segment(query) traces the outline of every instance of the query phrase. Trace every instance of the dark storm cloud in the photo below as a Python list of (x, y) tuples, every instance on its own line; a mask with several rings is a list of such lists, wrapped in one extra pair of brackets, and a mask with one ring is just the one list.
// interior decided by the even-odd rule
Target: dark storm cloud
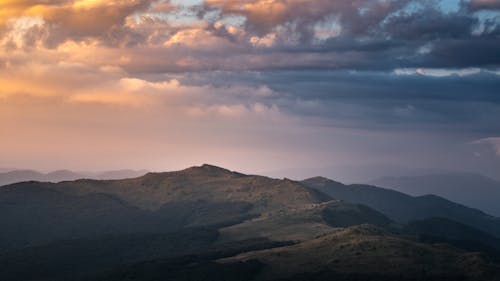
[[(478, 9), (494, 10), (499, 1), (483, 1), (461, 2), (459, 10), (444, 12), (437, 1), (315, 1), (314, 6), (308, 1), (227, 1), (205, 1), (202, 11), (219, 11), (221, 19), (226, 15), (238, 15), (245, 18), (245, 28), (248, 33), (260, 36), (285, 29), (290, 36), (278, 37), (274, 45), (260, 50), (261, 54), (272, 53), (279, 57), (288, 57), (288, 63), (276, 63), (266, 67), (277, 69), (295, 68), (301, 66), (305, 68), (355, 69), (391, 69), (399, 67), (493, 67), (500, 65), (500, 54), (497, 50), (500, 43), (498, 14), (493, 13), (489, 18), (482, 18), (475, 13)], [(318, 25), (333, 23), (338, 27), (338, 34), (320, 42), (315, 41)], [(282, 40), (288, 40), (291, 36), (298, 37), (298, 43), (292, 44)], [(267, 68), (256, 65), (254, 69)], [(317, 53), (321, 53), (321, 59), (317, 59)]]
[(416, 12), (406, 13), (406, 12), (393, 16), (389, 17), (380, 30), (392, 39), (411, 40), (427, 40), (442, 39), (471, 38), (471, 33), (478, 24), (479, 20), (469, 14), (460, 12), (447, 14), (433, 7), (429, 7)]
[(497, 119), (500, 114), (500, 96), (498, 92), (500, 81), (497, 74), (482, 72), (466, 76), (452, 75), (441, 77), (426, 76), (418, 74), (400, 75), (393, 73), (336, 71), (280, 71), (260, 72), (195, 74), (184, 76), (183, 82), (201, 86), (209, 81), (221, 88), (229, 81), (250, 86), (266, 85), (276, 94), (259, 98), (259, 102), (266, 104), (275, 104), (282, 110), (296, 116), (302, 116), (305, 120), (326, 126), (368, 129), (397, 130), (437, 131), (482, 137), (500, 134), (500, 124)]
[(433, 6), (413, 12), (402, 12), (388, 17), (383, 24), (374, 27), (360, 38), (354, 34), (345, 34), (326, 40), (322, 45), (311, 48), (302, 45), (300, 51), (322, 52), (332, 55), (342, 52), (347, 62), (330, 68), (373, 69), (385, 70), (400, 67), (470, 67), (474, 66), (485, 67), (495, 67), (500, 65), (500, 53), (497, 48), (500, 44), (500, 25), (496, 18), (490, 19), (481, 23), (479, 19), (473, 15), (462, 10), (452, 13), (445, 13)]

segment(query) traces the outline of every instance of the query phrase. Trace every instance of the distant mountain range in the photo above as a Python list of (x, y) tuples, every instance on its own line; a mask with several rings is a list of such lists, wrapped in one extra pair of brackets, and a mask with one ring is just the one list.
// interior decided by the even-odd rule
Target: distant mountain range
[(500, 216), (500, 182), (478, 174), (468, 173), (444, 173), (442, 174), (437, 174), (418, 176), (392, 177), (386, 177), (371, 181), (370, 184), (390, 188), (405, 193), (416, 196), (420, 196), (430, 194), (434, 194), (465, 205), (482, 210), (488, 213), (496, 216)]
[(325, 178), (317, 177), (302, 181), (304, 185), (324, 193), (333, 198), (367, 206), (379, 211), (390, 218), (400, 223), (407, 223), (413, 221), (438, 217), (448, 219), (468, 225), (482, 230), (500, 238), (500, 218), (494, 217), (476, 209), (471, 208), (458, 204), (435, 195), (429, 195), (414, 197), (394, 190), (381, 188), (376, 186), (357, 184), (347, 185)]
[(32, 170), (9, 170), (1, 171), (0, 169), (0, 186), (21, 182), (29, 181), (52, 182), (70, 181), (80, 179), (100, 179), (104, 180), (109, 179), (121, 179), (138, 177), (147, 173), (149, 171), (143, 170), (118, 170), (95, 173), (75, 172), (67, 170), (59, 170), (48, 173), (43, 173)]
[(30, 181), (0, 187), (0, 281), (134, 280), (139, 281), (168, 280), (367, 280), (474, 280), (497, 281), (500, 271), (500, 219), (436, 196), (413, 197), (399, 192), (367, 185), (346, 185), (319, 176), (300, 182), (287, 179), (274, 179), (256, 175), (247, 175), (210, 165), (205, 165), (174, 172), (149, 173), (139, 177), (119, 180), (98, 180), (84, 179), (55, 183)]

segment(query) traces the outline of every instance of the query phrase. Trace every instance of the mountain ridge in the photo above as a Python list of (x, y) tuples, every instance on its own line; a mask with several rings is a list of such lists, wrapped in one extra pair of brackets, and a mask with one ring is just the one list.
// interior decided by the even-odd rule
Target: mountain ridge
[(321, 202), (326, 200), (323, 195), (295, 181), (274, 179), (256, 175), (247, 175), (230, 171), (226, 169), (211, 165), (205, 165), (191, 167), (180, 171), (157, 173), (149, 173), (143, 176), (131, 179), (102, 181), (94, 180), (81, 180), (73, 182), (62, 182), (55, 186), (58, 191), (79, 194), (96, 192), (109, 193), (119, 197), (132, 204), (146, 209), (158, 209), (162, 205), (171, 201), (191, 201), (204, 200), (214, 202), (219, 200), (240, 201), (246, 201), (256, 203), (258, 208), (273, 208), (288, 207)]
[(368, 206), (384, 214), (395, 221), (402, 223), (434, 217), (441, 217), (448, 218), (473, 227), (478, 228), (495, 236), (500, 238), (500, 218), (489, 215), (479, 210), (456, 203), (435, 195), (430, 195), (415, 197), (393, 190), (369, 185), (355, 184), (347, 185), (324, 178), (313, 178), (302, 181), (303, 184), (310, 187), (318, 190), (334, 198)]
[[(287, 179), (275, 179), (257, 175), (248, 175), (211, 165), (201, 165), (178, 171), (146, 174), (136, 178), (117, 180), (84, 179), (54, 183), (30, 181), (0, 187), (0, 223), (3, 227), (0, 237), (0, 281), (65, 281), (128, 280), (143, 281), (166, 280), (239, 280), (243, 273), (248, 281), (271, 280), (291, 281), (304, 280), (396, 280), (400, 281), (431, 280), (496, 280), (487, 274), (496, 274), (500, 257), (500, 240), (496, 234), (500, 224), (497, 218), (433, 195), (414, 197), (392, 190), (363, 185), (346, 185), (320, 176), (300, 182)], [(389, 266), (391, 271), (380, 270)]]
[(373, 180), (369, 183), (386, 187), (411, 195), (418, 196), (429, 194), (435, 194), (453, 201), (482, 210), (493, 215), (500, 216), (500, 205), (497, 203), (500, 202), (500, 182), (480, 174), (459, 172), (449, 173), (432, 174), (417, 176), (393, 177), (386, 177)]

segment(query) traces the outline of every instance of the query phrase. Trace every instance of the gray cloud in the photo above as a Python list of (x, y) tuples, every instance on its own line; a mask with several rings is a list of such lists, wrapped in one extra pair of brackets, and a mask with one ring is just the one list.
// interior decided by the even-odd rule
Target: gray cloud
[[(217, 9), (221, 18), (227, 15), (239, 15), (245, 18), (245, 28), (248, 33), (260, 36), (271, 34), (277, 30), (285, 30), (289, 38), (295, 36), (299, 39), (296, 44), (287, 43), (278, 38), (273, 46), (261, 51), (263, 58), (267, 52), (274, 54), (277, 59), (273, 65), (268, 65), (267, 68), (294, 68), (298, 67), (311, 68), (352, 69), (389, 69), (397, 67), (494, 67), (499, 65), (500, 58), (496, 48), (500, 42), (498, 34), (499, 26), (498, 17), (480, 18), (475, 14), (475, 10), (466, 8), (474, 5), (485, 4), (484, 9), (494, 9), (497, 1), (482, 1), (462, 2), (462, 8), (452, 12), (444, 12), (435, 1), (315, 1), (314, 5), (303, 1), (257, 1), (250, 3), (239, 1), (221, 1), (214, 0), (205, 2), (201, 15)], [(329, 22), (338, 25), (338, 34), (320, 42), (314, 42), (316, 27)], [(263, 67), (257, 64), (241, 63), (258, 70)], [(288, 63), (280, 63), (279, 57), (286, 57)], [(321, 53), (321, 59), (317, 58), (316, 53)]]
[(259, 98), (258, 102), (278, 105), (283, 111), (295, 116), (299, 115), (309, 122), (326, 126), (398, 131), (446, 131), (453, 134), (474, 135), (478, 138), (500, 134), (500, 125), (497, 120), (500, 115), (500, 96), (498, 92), (500, 80), (497, 74), (482, 72), (476, 74), (463, 76), (453, 75), (442, 77), (425, 76), (416, 73), (411, 75), (399, 75), (392, 73), (367, 72), (323, 71), (301, 71), (248, 72), (244, 73), (215, 73), (200, 75), (187, 75), (181, 80), (185, 83), (198, 85), (213, 83), (221, 88), (228, 81), (249, 86), (266, 85), (276, 94)]
[(472, 11), (487, 10), (500, 10), (500, 1), (496, 0), (473, 0), (467, 3), (467, 7), (471, 9)]

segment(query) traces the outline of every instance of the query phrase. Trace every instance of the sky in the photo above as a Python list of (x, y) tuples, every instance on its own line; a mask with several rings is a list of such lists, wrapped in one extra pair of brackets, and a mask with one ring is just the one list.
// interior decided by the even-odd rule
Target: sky
[(95, 171), (127, 168), (167, 171), (208, 163), (244, 172), (295, 178), (320, 175), (348, 181), (360, 181), (381, 176), (444, 171), (469, 171), (500, 178), (500, 0), (353, 0), (188, 0), (0, 0), (0, 168), (27, 168), (45, 171), (64, 169)]

